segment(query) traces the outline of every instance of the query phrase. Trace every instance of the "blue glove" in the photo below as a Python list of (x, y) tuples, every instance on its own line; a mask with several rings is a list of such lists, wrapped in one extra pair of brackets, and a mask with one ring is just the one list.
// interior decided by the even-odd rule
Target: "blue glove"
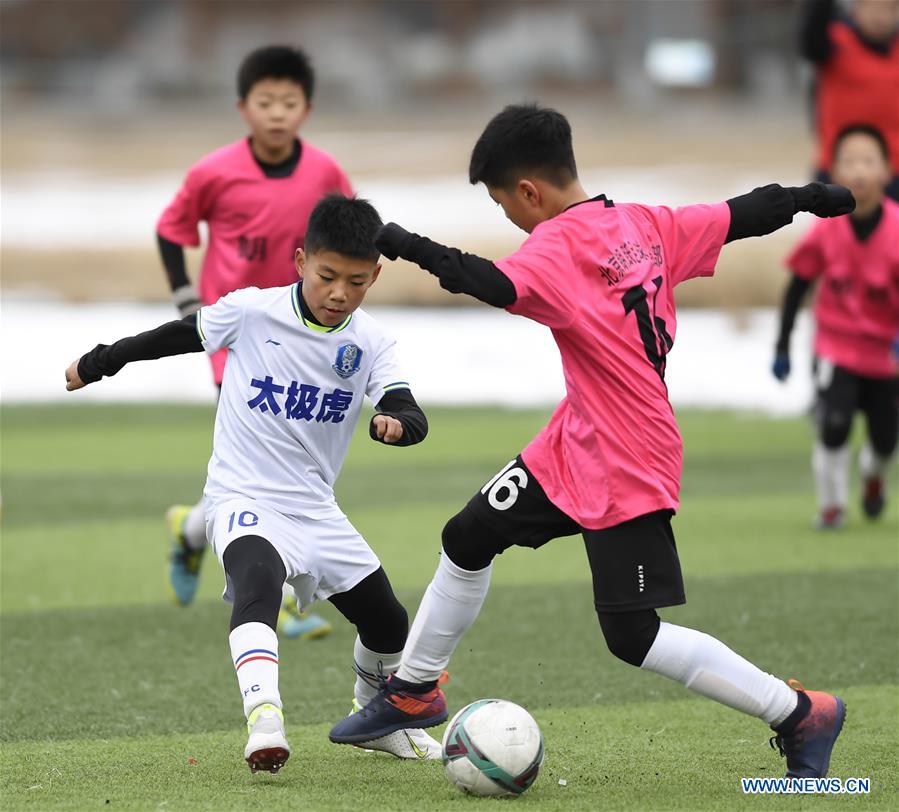
[(895, 360), (899, 364), (899, 334), (894, 339), (891, 345), (891, 350)]
[(772, 373), (776, 379), (782, 382), (788, 378), (791, 368), (789, 353), (782, 351), (777, 351), (772, 366)]

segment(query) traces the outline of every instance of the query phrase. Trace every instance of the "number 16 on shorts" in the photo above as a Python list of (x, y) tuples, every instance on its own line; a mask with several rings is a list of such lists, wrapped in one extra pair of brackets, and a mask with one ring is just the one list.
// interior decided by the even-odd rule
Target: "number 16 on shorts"
[(517, 465), (517, 459), (513, 459), (505, 466), (481, 489), (481, 493), (487, 496), (488, 503), (496, 510), (505, 511), (515, 505), (519, 495), (519, 490), (527, 487), (529, 479), (528, 474), (523, 468)]

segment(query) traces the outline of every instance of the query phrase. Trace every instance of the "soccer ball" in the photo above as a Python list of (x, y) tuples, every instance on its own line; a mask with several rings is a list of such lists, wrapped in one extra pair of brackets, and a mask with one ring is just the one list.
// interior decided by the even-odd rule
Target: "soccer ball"
[(455, 714), (446, 729), (442, 742), (443, 762), (447, 775), (452, 783), (465, 793), (480, 796), (520, 795), (535, 781), (544, 758), (544, 749), (541, 731), (533, 717), (523, 708), (509, 701), (498, 699), (482, 699), (468, 705)]

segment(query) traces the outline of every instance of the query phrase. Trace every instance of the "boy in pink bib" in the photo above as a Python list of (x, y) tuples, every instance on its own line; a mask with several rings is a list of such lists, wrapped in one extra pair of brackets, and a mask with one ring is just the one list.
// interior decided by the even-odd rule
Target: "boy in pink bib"
[(853, 125), (843, 130), (835, 142), (834, 178), (851, 189), (859, 205), (850, 217), (818, 222), (802, 239), (785, 261), (793, 275), (785, 294), (773, 372), (782, 381), (790, 374), (789, 341), (796, 313), (808, 289), (817, 284), (814, 308), (818, 438), (812, 457), (819, 508), (816, 525), (823, 530), (841, 527), (849, 498), (849, 435), (855, 411), (864, 412), (869, 436), (859, 459), (863, 481), (863, 510), (870, 519), (881, 515), (885, 502), (884, 478), (899, 438), (899, 361), (896, 344), (899, 333), (899, 205), (884, 195), (890, 176), (887, 144), (880, 132), (866, 125)]
[(627, 663), (666, 676), (711, 699), (760, 718), (773, 727), (792, 776), (826, 775), (831, 750), (844, 720), (843, 702), (830, 694), (799, 690), (752, 665), (714, 637), (661, 620), (655, 609), (685, 602), (684, 587), (670, 518), (678, 507), (682, 445), (665, 386), (665, 361), (676, 334), (674, 287), (689, 278), (712, 275), (722, 245), (735, 239), (766, 234), (790, 222), (798, 210), (831, 217), (851, 211), (855, 203), (847, 189), (818, 183), (793, 190), (771, 185), (725, 202), (674, 209), (613, 202), (604, 196), (589, 197), (578, 180), (568, 121), (557, 111), (526, 105), (507, 107), (489, 123), (474, 148), (468, 173), (472, 183), (482, 182), (510, 220), (530, 235), (519, 250), (496, 263), (443, 246), (391, 224), (383, 227), (377, 243), (386, 257), (404, 256), (438, 277), (442, 286), (549, 326), (560, 350), (567, 392), (548, 424), (528, 446), (485, 484), (443, 530), (443, 554), (413, 623), (399, 669), (366, 708), (337, 724), (330, 733), (333, 742), (358, 744), (410, 726), (429, 727), (447, 718), (446, 703), (437, 681), (465, 630), (475, 621), (488, 589), (493, 559), (512, 545), (537, 548), (556, 538), (580, 533), (584, 540), (600, 627), (611, 652)]

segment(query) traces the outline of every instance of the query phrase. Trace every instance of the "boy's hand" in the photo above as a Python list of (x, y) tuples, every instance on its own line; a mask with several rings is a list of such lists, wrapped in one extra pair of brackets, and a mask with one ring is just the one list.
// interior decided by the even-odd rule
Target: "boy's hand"
[(79, 358), (72, 362), (65, 372), (66, 382), (66, 387), (67, 391), (73, 391), (82, 388), (87, 385), (81, 380), (78, 372)]
[(775, 356), (772, 366), (772, 373), (777, 380), (782, 382), (788, 379), (791, 369), (790, 358), (788, 352), (778, 351)]
[(856, 204), (854, 197), (849, 189), (837, 184), (826, 184), (819, 182), (813, 182), (802, 189), (808, 192), (808, 200), (804, 201), (806, 210), (819, 217), (827, 218), (845, 215), (855, 210)]
[(404, 246), (411, 234), (396, 223), (391, 222), (380, 227), (376, 235), (375, 241), (375, 245), (382, 255), (391, 260), (395, 260), (402, 255)]
[(377, 438), (388, 444), (394, 443), (401, 439), (403, 435), (403, 427), (401, 422), (397, 419), (388, 415), (378, 414), (373, 417), (372, 422), (374, 428), (374, 432)]

